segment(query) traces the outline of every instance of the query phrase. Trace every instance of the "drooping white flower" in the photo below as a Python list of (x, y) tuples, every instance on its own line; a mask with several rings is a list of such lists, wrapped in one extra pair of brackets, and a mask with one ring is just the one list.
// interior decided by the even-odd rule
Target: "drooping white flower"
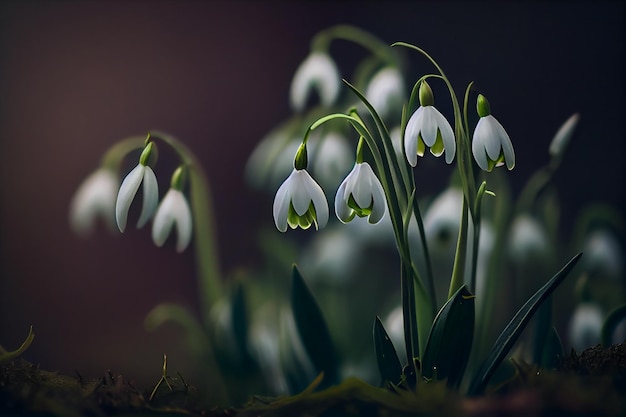
[(423, 156), (426, 147), (430, 148), (430, 152), (437, 157), (441, 156), (445, 152), (445, 159), (448, 164), (453, 162), (456, 151), (456, 145), (453, 130), (446, 118), (433, 106), (434, 100), (432, 91), (425, 81), (420, 86), (419, 94), (421, 106), (416, 110), (410, 118), (405, 129), (404, 146), (406, 157), (411, 166), (416, 166), (417, 162), (417, 155)]
[(312, 144), (318, 144), (311, 147), (311, 171), (319, 182), (322, 187), (333, 187), (350, 171), (353, 161), (352, 149), (348, 146), (347, 139), (339, 133), (331, 130), (318, 140), (313, 141)]
[(177, 240), (176, 249), (179, 253), (184, 251), (191, 241), (192, 233), (192, 216), (190, 207), (185, 196), (182, 191), (174, 188), (170, 188), (157, 209), (152, 226), (152, 237), (155, 244), (159, 247), (163, 245), (175, 224), (177, 232)]
[(516, 265), (520, 265), (540, 263), (546, 261), (550, 254), (550, 247), (548, 235), (544, 226), (535, 218), (527, 214), (521, 214), (514, 219), (509, 235), (508, 248), (510, 258)]
[(603, 323), (603, 313), (601, 309), (597, 304), (589, 302), (583, 302), (577, 306), (570, 320), (569, 327), (569, 340), (571, 345), (574, 350), (580, 353), (582, 350), (600, 343), (601, 331)]
[(317, 229), (324, 227), (328, 221), (329, 213), (328, 205), (323, 190), (315, 181), (305, 169), (298, 169), (294, 168), (292, 172), (279, 188), (276, 194), (273, 206), (273, 214), (276, 226), (280, 232), (285, 232), (288, 224), (293, 229), (300, 227), (307, 230), (314, 223)]
[(387, 117), (393, 110), (400, 108), (405, 98), (405, 86), (403, 77), (396, 67), (385, 67), (376, 73), (370, 81), (367, 87), (365, 96), (380, 116), (383, 118)]
[(297, 111), (302, 111), (306, 104), (310, 91), (312, 87), (316, 88), (322, 104), (326, 106), (333, 104), (339, 94), (340, 80), (339, 71), (334, 62), (328, 54), (319, 52), (312, 52), (301, 64), (298, 68), (291, 83), (290, 94), (290, 100), (292, 108)]
[(501, 166), (505, 164), (510, 171), (515, 167), (515, 153), (510, 139), (507, 133), (501, 124), (491, 114), (488, 102), (481, 94), (478, 98), (478, 111), (480, 118), (474, 131), (472, 143), (472, 152), (475, 159), (480, 168), (489, 172), (495, 167)]
[(115, 226), (115, 201), (119, 183), (119, 179), (116, 173), (109, 169), (104, 168), (100, 168), (88, 176), (79, 187), (73, 197), (70, 206), (70, 224), (74, 232), (81, 235), (87, 235), (93, 231), (97, 218), (102, 218), (112, 230)]
[(147, 165), (153, 145), (151, 141), (146, 147), (142, 153), (139, 164), (125, 177), (119, 190), (116, 203), (116, 220), (121, 233), (126, 229), (128, 212), (131, 204), (140, 186), (143, 182), (143, 203), (141, 213), (137, 225), (138, 228), (143, 227), (154, 214), (158, 205), (158, 183), (155, 175), (151, 167)]
[(591, 274), (594, 278), (601, 278), (619, 281), (623, 276), (624, 269), (623, 248), (620, 242), (613, 232), (609, 229), (603, 228), (597, 228), (586, 237), (583, 251), (585, 255), (582, 263), (586, 271)]
[(386, 201), (384, 191), (380, 182), (367, 162), (356, 163), (354, 167), (338, 188), (335, 199), (335, 211), (338, 218), (344, 223), (350, 222), (356, 215), (360, 217), (365, 217), (369, 216), (369, 223), (376, 224), (382, 219), (386, 211)]

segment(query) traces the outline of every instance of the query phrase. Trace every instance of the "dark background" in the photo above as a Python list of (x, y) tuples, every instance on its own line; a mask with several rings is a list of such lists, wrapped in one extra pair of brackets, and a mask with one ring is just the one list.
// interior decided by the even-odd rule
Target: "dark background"
[[(318, 31), (337, 23), (355, 24), (389, 42), (404, 41), (420, 45), (437, 59), (459, 91), (472, 79), (486, 93), (497, 116), (513, 140), (518, 160), (514, 175), (522, 179), (547, 162), (547, 143), (562, 122), (574, 112), (581, 112), (581, 121), (557, 181), (567, 205), (562, 218), (565, 232), (584, 203), (600, 200), (624, 207), (624, 6), (622, 2), (407, 2), (150, 1), (94, 1), (74, 2), (2, 1), (0, 13), (0, 344), (13, 350), (26, 335), (29, 324), (34, 325), (37, 337), (25, 357), (48, 369), (98, 376), (107, 368), (134, 376), (141, 383), (157, 382), (162, 353), (168, 353), (171, 369), (191, 369), (176, 328), (166, 327), (155, 333), (146, 333), (142, 323), (147, 310), (162, 301), (174, 301), (197, 308), (192, 250), (178, 256), (171, 246), (160, 250), (151, 243), (148, 231), (130, 228), (123, 237), (103, 230), (86, 240), (73, 236), (68, 227), (68, 207), (71, 196), (84, 177), (96, 168), (102, 153), (116, 140), (157, 128), (183, 139), (198, 155), (212, 181), (218, 221), (221, 268), (226, 273), (240, 266), (253, 267), (260, 261), (256, 235), (259, 225), (271, 226), (272, 195), (250, 189), (244, 182), (244, 165), (257, 140), (289, 115), (288, 90), (293, 71), (307, 54), (310, 38)], [(432, 69), (415, 55), (410, 55), (413, 80)], [(349, 64), (350, 52), (336, 57), (340, 64)]]

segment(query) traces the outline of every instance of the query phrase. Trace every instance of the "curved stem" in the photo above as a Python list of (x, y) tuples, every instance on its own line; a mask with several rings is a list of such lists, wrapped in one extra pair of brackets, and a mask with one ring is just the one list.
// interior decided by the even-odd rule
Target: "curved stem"
[(209, 316), (212, 308), (223, 295), (223, 286), (220, 275), (219, 258), (217, 252), (217, 237), (213, 212), (213, 206), (209, 184), (201, 166), (191, 151), (178, 140), (171, 136), (161, 132), (153, 132), (152, 137), (164, 141), (178, 154), (181, 160), (189, 169), (190, 194), (191, 206), (194, 222), (194, 238), (196, 265), (198, 269), (199, 281), (200, 304), (205, 325), (210, 325)]
[(353, 42), (360, 45), (371, 52), (382, 60), (390, 65), (397, 66), (397, 57), (389, 50), (389, 45), (369, 33), (355, 27), (347, 25), (337, 25), (318, 33), (313, 39), (311, 43), (311, 49), (315, 51), (328, 51), (332, 40), (340, 39)]
[(456, 251), (452, 275), (449, 288), (448, 299), (460, 288), (464, 285), (464, 273), (467, 250), (468, 220), (469, 213), (467, 200), (464, 196), (462, 206), (461, 221), (459, 229), (459, 237), (457, 243)]
[(101, 162), (101, 166), (116, 172), (119, 171), (120, 166), (125, 156), (130, 152), (137, 149), (141, 149), (144, 145), (145, 141), (145, 136), (133, 136), (119, 141), (108, 149), (102, 158)]

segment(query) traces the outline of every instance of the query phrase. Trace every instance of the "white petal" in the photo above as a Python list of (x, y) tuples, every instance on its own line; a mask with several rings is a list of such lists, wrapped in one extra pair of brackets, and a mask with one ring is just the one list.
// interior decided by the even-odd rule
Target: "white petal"
[(438, 120), (437, 116), (438, 112), (433, 106), (427, 106), (419, 108), (418, 111), (421, 109), (421, 116), (419, 129), (421, 132), (421, 136), (426, 146), (431, 147), (435, 144), (437, 133), (438, 126), (437, 124)]
[(192, 234), (192, 217), (190, 208), (184, 195), (180, 190), (170, 189), (167, 193), (159, 206), (155, 216), (152, 228), (152, 236), (153, 240), (158, 247), (162, 246), (171, 232), (173, 225), (176, 225), (177, 231), (177, 241), (176, 250), (180, 253), (189, 245)]
[(191, 241), (192, 233), (192, 214), (188, 202), (182, 193), (180, 193), (180, 199), (179, 206), (177, 209), (176, 216), (177, 220), (176, 222), (178, 238), (177, 241), (176, 250), (180, 253), (184, 251)]
[(144, 171), (143, 180), (143, 201), (142, 210), (137, 225), (138, 228), (143, 227), (152, 217), (156, 211), (158, 206), (158, 185), (156, 177), (152, 169), (148, 166), (146, 166)]
[(303, 170), (306, 174), (303, 184), (312, 202), (316, 212), (317, 218), (317, 228), (323, 228), (326, 224), (329, 217), (329, 209), (325, 194), (322, 189), (308, 173)]
[(345, 192), (349, 179), (347, 176), (342, 182), (336, 194), (335, 199), (335, 212), (339, 220), (343, 223), (348, 223), (351, 219), (351, 217), (353, 210), (348, 206)]
[(472, 152), (475, 159), (480, 168), (486, 171), (488, 170), (488, 162), (486, 152), (484, 145), (485, 132), (484, 125), (485, 127), (484, 117), (481, 117), (478, 122), (474, 131), (472, 142)]
[(416, 121), (418, 116), (414, 113), (409, 120), (406, 127), (404, 137), (404, 149), (407, 160), (411, 166), (415, 167), (417, 163), (417, 138), (419, 131), (417, 127)]
[(283, 183), (279, 188), (276, 194), (273, 205), (273, 215), (277, 229), (282, 232), (286, 231), (288, 226), (287, 222), (288, 218), (289, 205), (291, 201), (291, 190), (292, 184), (296, 170), (294, 169), (287, 179)]
[(127, 221), (128, 211), (144, 176), (145, 166), (138, 164), (124, 179), (119, 190), (116, 202), (116, 221), (121, 232), (124, 232)]
[(291, 199), (295, 212), (300, 216), (304, 215), (308, 210), (312, 200), (311, 195), (309, 191), (308, 184), (315, 182), (307, 171), (303, 169), (304, 170), (295, 170), (292, 188), (292, 195)]
[(70, 224), (74, 232), (78, 234), (84, 235), (89, 233), (93, 230), (95, 221), (98, 216), (102, 217), (107, 223), (112, 228), (115, 223), (115, 209), (116, 197), (119, 185), (119, 180), (116, 174), (112, 170), (101, 168), (89, 175), (79, 187), (74, 195), (70, 204)]
[(163, 245), (170, 233), (174, 223), (174, 207), (176, 203), (175, 198), (172, 193), (172, 189), (170, 189), (163, 199), (159, 206), (152, 225), (152, 237), (155, 244), (159, 247)]
[(453, 130), (450, 124), (446, 118), (437, 110), (433, 107), (436, 113), (437, 125), (442, 137), (445, 153), (445, 159), (447, 164), (451, 164), (454, 159), (456, 151), (456, 144)]
[(362, 163), (367, 166), (363, 168), (365, 169), (370, 177), (371, 187), (371, 195), (373, 203), (372, 211), (369, 217), (369, 223), (375, 224), (379, 222), (383, 217), (386, 211), (386, 200), (385, 196), (384, 191), (380, 182), (373, 171), (371, 167), (366, 162)]
[(502, 147), (502, 137), (503, 131), (506, 136), (506, 133), (500, 124), (492, 115), (484, 116), (485, 120), (483, 124), (484, 133), (483, 144), (489, 159), (493, 161), (497, 160), (499, 158)]
[(333, 60), (327, 54), (314, 52), (307, 57), (297, 69), (291, 84), (290, 97), (292, 108), (298, 111), (303, 110), (305, 106), (311, 86), (315, 86), (318, 90), (322, 104), (329, 105), (334, 102), (339, 92), (340, 82), (339, 72)]

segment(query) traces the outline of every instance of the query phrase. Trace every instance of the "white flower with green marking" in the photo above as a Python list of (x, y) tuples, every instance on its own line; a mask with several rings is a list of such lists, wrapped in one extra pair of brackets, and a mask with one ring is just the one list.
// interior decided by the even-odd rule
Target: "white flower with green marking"
[(420, 86), (419, 93), (420, 105), (410, 118), (405, 129), (404, 144), (405, 152), (407, 160), (413, 167), (417, 165), (417, 156), (423, 156), (427, 146), (435, 157), (440, 157), (445, 151), (445, 157), (446, 163), (450, 164), (454, 159), (456, 151), (456, 144), (453, 129), (445, 117), (433, 106), (434, 100), (432, 91), (427, 83), (423, 81)]
[(273, 214), (276, 226), (280, 232), (286, 232), (288, 224), (292, 229), (299, 227), (303, 229), (308, 229), (313, 223), (317, 229), (324, 227), (328, 221), (329, 213), (328, 205), (323, 190), (315, 181), (305, 169), (298, 169), (294, 168), (292, 172), (279, 188), (276, 194), (273, 206)]
[(305, 106), (311, 90), (313, 87), (317, 90), (321, 103), (325, 106), (332, 105), (339, 94), (340, 80), (339, 70), (334, 62), (328, 54), (319, 52), (313, 52), (304, 60), (298, 68), (291, 83), (290, 94), (291, 107), (297, 111), (302, 111)]
[(152, 238), (157, 247), (161, 247), (167, 239), (171, 232), (173, 227), (176, 226), (177, 238), (176, 249), (179, 253), (184, 251), (188, 246), (191, 240), (192, 234), (192, 216), (190, 207), (185, 196), (182, 191), (174, 188), (170, 188), (157, 209), (152, 226)]
[(477, 163), (482, 170), (490, 172), (494, 167), (498, 167), (505, 164), (510, 171), (515, 167), (515, 153), (510, 139), (507, 133), (501, 124), (491, 114), (490, 108), (489, 104), (484, 96), (479, 95), (477, 101), (477, 107), (480, 118), (474, 131), (472, 143), (472, 152)]
[(376, 225), (383, 217), (386, 211), (386, 201), (384, 191), (380, 182), (373, 171), (370, 165), (366, 162), (356, 163), (352, 170), (341, 184), (336, 194), (335, 201), (335, 211), (338, 218), (344, 223), (350, 222), (356, 215), (360, 217), (369, 217), (369, 222)]
[(131, 205), (140, 186), (143, 184), (143, 203), (141, 213), (137, 225), (138, 229), (142, 227), (153, 217), (158, 205), (158, 183), (155, 175), (151, 167), (147, 165), (154, 144), (151, 141), (145, 148), (141, 155), (139, 164), (125, 177), (119, 190), (115, 208), (116, 220), (120, 231), (124, 232), (127, 222), (128, 212)]
[(93, 231), (97, 219), (101, 217), (112, 230), (115, 224), (115, 200), (119, 185), (119, 179), (117, 174), (110, 169), (100, 168), (87, 177), (79, 187), (72, 199), (70, 206), (70, 224), (74, 232), (83, 235), (89, 234)]

